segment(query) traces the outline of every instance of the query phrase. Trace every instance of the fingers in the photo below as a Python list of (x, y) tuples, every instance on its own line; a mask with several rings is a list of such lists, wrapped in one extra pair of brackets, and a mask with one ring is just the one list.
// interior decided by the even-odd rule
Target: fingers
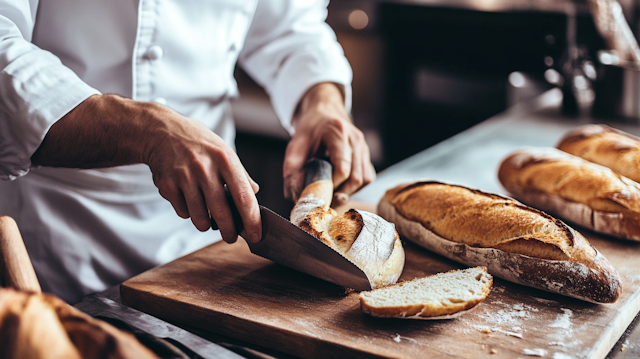
[(189, 213), (187, 205), (183, 194), (181, 190), (176, 186), (172, 183), (164, 186), (158, 184), (154, 177), (154, 182), (158, 188), (161, 196), (170, 202), (176, 213), (180, 217), (184, 219), (189, 218)]
[(325, 146), (327, 147), (331, 161), (334, 167), (333, 179), (336, 189), (336, 193), (334, 197), (337, 203), (348, 201), (350, 195), (351, 195), (370, 183), (375, 179), (375, 170), (371, 162), (369, 148), (364, 137), (363, 133), (351, 124), (342, 122), (342, 126), (338, 127), (336, 131), (331, 131), (329, 136), (324, 137)]
[(333, 169), (333, 178), (334, 188), (338, 188), (348, 179), (353, 175), (353, 158), (354, 154), (349, 132), (352, 125), (337, 119), (329, 123), (329, 127), (322, 139), (322, 141), (327, 150)]
[(362, 137), (355, 135), (351, 138), (352, 156), (349, 176), (342, 184), (337, 187), (336, 193), (336, 197), (344, 196), (342, 200), (348, 199), (350, 195), (351, 195), (370, 183), (375, 179), (375, 170), (370, 159), (370, 153), (363, 136)]
[(284, 188), (284, 195), (287, 200), (294, 202), (296, 202), (302, 192), (303, 188), (304, 175), (302, 171), (304, 165), (312, 152), (312, 142), (308, 135), (301, 131), (291, 140), (287, 146), (283, 166)]
[(235, 182), (228, 182), (227, 186), (232, 195), (233, 201), (241, 217), (244, 228), (242, 235), (247, 241), (254, 243), (259, 242), (262, 237), (262, 227), (261, 223), (260, 212), (256, 198), (251, 185), (248, 182), (239, 181)]
[(148, 140), (142, 156), (144, 162), (150, 167), (154, 182), (162, 196), (170, 201), (177, 214), (183, 218), (190, 218), (196, 228), (201, 231), (207, 231), (211, 226), (211, 219), (215, 220), (224, 240), (231, 243), (238, 239), (231, 210), (225, 194), (224, 185), (228, 186), (233, 202), (241, 217), (247, 240), (260, 241), (262, 230), (259, 208), (255, 196), (260, 187), (247, 173), (236, 154), (222, 139), (201, 123), (187, 118), (165, 108), (150, 106), (145, 114), (150, 125), (146, 133)]
[(350, 123), (336, 118), (327, 118), (316, 130), (301, 127), (287, 147), (283, 169), (284, 181), (284, 194), (286, 198), (295, 202), (303, 189), (304, 174), (302, 168), (312, 155), (322, 155), (315, 152), (320, 148), (325, 148), (333, 167), (333, 173), (332, 178), (336, 192), (334, 199), (337, 203), (345, 203), (351, 195), (370, 183), (375, 179), (375, 170), (371, 162), (369, 148), (361, 131)]
[(220, 232), (223, 240), (228, 243), (232, 243), (236, 242), (238, 234), (235, 229), (235, 225), (232, 214), (224, 189), (224, 184), (218, 180), (209, 181), (207, 188), (204, 192), (204, 196), (206, 199), (206, 205), (210, 214), (211, 218), (215, 221)]
[(258, 183), (253, 180), (246, 170), (245, 171), (245, 175), (251, 186), (254, 194), (257, 194), (259, 191), (260, 187)]

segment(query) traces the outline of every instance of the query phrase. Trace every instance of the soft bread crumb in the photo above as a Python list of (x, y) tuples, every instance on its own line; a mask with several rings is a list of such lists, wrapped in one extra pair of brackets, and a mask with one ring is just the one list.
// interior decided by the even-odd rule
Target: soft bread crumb
[(395, 225), (374, 214), (369, 212), (352, 209), (342, 214), (338, 214), (335, 210), (322, 206), (322, 199), (311, 195), (301, 198), (291, 212), (291, 219), (293, 223), (316, 237), (347, 258), (366, 274), (373, 289), (396, 283), (402, 272), (405, 260), (405, 254), (398, 234), (395, 229)]
[(461, 311), (470, 309), (486, 298), (490, 291), (492, 283), (492, 276), (488, 274), (485, 267), (475, 267), (462, 270), (456, 270), (416, 279), (374, 290), (360, 293), (361, 309), (366, 313), (376, 317), (423, 318), (452, 315)]

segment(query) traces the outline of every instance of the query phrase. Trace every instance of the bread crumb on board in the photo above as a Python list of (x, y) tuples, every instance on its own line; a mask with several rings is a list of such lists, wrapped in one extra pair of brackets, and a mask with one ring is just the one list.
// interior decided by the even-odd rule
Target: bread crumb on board
[(490, 353), (492, 354), (496, 354), (499, 352), (495, 349), (491, 349)]

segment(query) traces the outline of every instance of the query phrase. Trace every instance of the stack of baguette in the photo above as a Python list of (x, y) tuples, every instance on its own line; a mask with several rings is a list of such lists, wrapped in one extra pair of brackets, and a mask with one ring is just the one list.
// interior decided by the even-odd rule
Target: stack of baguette
[(640, 183), (640, 142), (637, 138), (602, 125), (588, 125), (567, 133), (558, 144), (559, 150), (551, 148), (529, 148), (518, 151), (507, 157), (500, 166), (498, 177), (505, 188), (516, 198), (526, 203), (558, 216), (563, 219), (594, 231), (624, 239), (640, 240)]
[(579, 233), (556, 218), (512, 199), (460, 186), (433, 181), (426, 181), (400, 185), (387, 191), (378, 206), (378, 213), (387, 220), (396, 224), (396, 228), (403, 237), (441, 255), (470, 266), (486, 266), (491, 274), (513, 282), (593, 302), (605, 303), (616, 302), (621, 292), (620, 276), (607, 260)]

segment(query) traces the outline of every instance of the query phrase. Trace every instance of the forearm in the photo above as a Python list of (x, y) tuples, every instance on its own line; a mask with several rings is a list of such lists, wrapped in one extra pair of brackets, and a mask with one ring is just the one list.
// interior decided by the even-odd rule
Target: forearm
[(225, 185), (229, 188), (236, 206), (240, 212), (248, 240), (255, 242), (261, 239), (261, 225), (259, 211), (255, 197), (258, 187), (249, 177), (235, 153), (222, 139), (201, 123), (183, 116), (162, 105), (135, 101), (112, 95), (97, 95), (89, 98), (53, 125), (32, 157), (32, 163), (48, 166), (83, 168), (92, 168), (144, 163), (150, 167), (154, 182), (161, 196), (170, 201), (179, 216), (189, 218), (199, 230), (204, 231), (210, 228), (210, 218), (215, 219), (225, 240), (232, 243), (237, 237), (224, 189)]
[(157, 104), (139, 102), (113, 95), (93, 95), (83, 102), (54, 124), (47, 133), (43, 141), (32, 157), (32, 162), (37, 165), (60, 167), (83, 168), (98, 168), (132, 164), (145, 162), (145, 156), (147, 145), (150, 140), (149, 135), (150, 129), (153, 125), (153, 114), (168, 110)]

